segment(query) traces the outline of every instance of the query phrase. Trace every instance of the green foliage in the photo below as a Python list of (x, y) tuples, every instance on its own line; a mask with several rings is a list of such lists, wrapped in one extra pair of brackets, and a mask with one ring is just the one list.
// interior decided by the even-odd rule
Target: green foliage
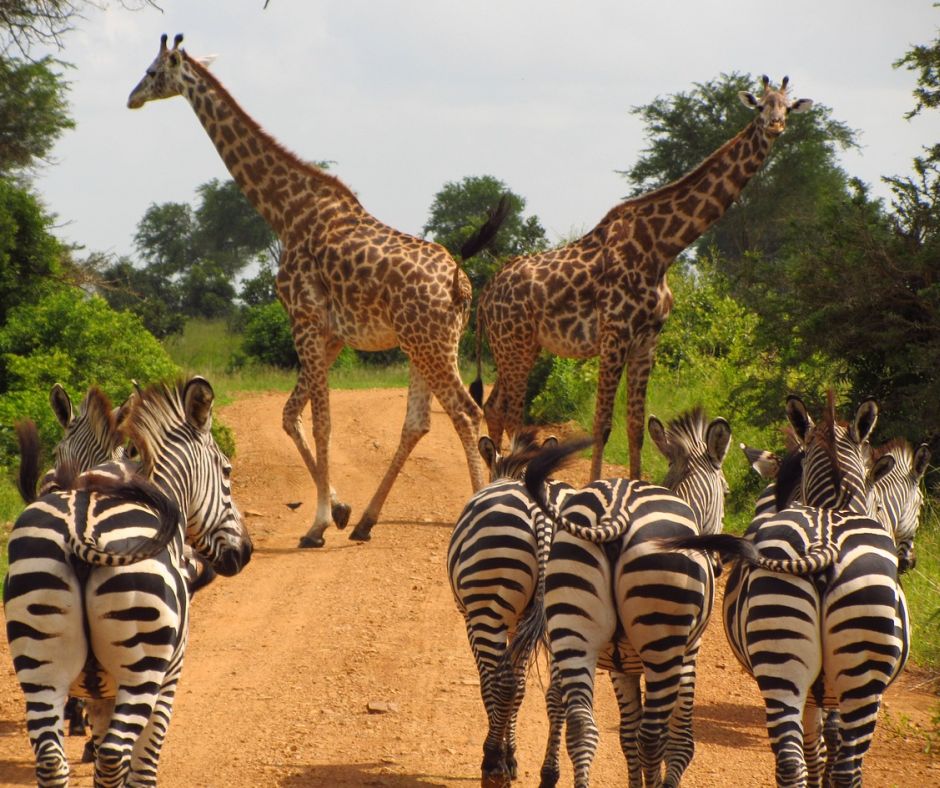
[(278, 299), (276, 287), (276, 268), (270, 259), (265, 258), (260, 262), (258, 271), (255, 276), (243, 280), (241, 290), (239, 294), (242, 302), (248, 307), (258, 306), (274, 302)]
[(160, 345), (143, 327), (138, 318), (128, 312), (115, 312), (100, 298), (86, 295), (78, 289), (61, 287), (55, 290), (35, 304), (16, 307), (8, 312), (6, 324), (0, 328), (0, 455), (0, 464), (5, 464), (15, 451), (11, 425), (24, 417), (37, 421), (44, 446), (51, 447), (58, 440), (61, 431), (50, 410), (48, 396), (52, 385), (57, 382), (62, 384), (75, 402), (80, 401), (90, 384), (97, 384), (118, 403), (130, 393), (133, 379), (143, 384), (176, 376), (177, 369)]
[(247, 309), (243, 339), (243, 350), (249, 357), (266, 364), (284, 368), (299, 368), (299, 362), (291, 333), (289, 317), (280, 302), (275, 301)]
[(6, 179), (0, 178), (0, 325), (5, 318), (8, 310), (18, 305), (32, 302), (48, 289), (48, 280), (58, 275), (61, 269), (59, 258), (61, 251), (60, 245), (47, 230), (50, 220), (43, 212), (36, 198), (29, 192)]
[(236, 451), (236, 445), (234, 435), (231, 429), (216, 417), (213, 420), (211, 429), (212, 435), (220, 450), (231, 460), (235, 459)]
[(149, 332), (159, 339), (182, 332), (185, 321), (181, 308), (181, 288), (177, 283), (171, 282), (151, 268), (138, 268), (127, 258), (121, 258), (101, 271), (101, 285), (103, 296), (114, 310), (130, 310), (139, 317)]
[(940, 107), (940, 34), (931, 43), (924, 45), (915, 45), (902, 57), (894, 63), (895, 68), (904, 67), (918, 74), (918, 84), (914, 91), (915, 101), (915, 107), (907, 114), (908, 118), (915, 116), (925, 109), (935, 109)]
[(591, 408), (596, 392), (597, 370), (597, 359), (583, 360), (546, 356), (547, 364), (540, 365), (546, 372), (543, 387), (532, 397), (529, 407), (529, 418), (536, 423), (561, 423), (582, 414)]
[(910, 608), (910, 616), (912, 631), (912, 658), (918, 665), (940, 672), (940, 514), (936, 498), (928, 499), (915, 540), (916, 568), (903, 576), (901, 580)]
[(64, 130), (74, 128), (74, 122), (68, 117), (66, 100), (67, 84), (53, 68), (59, 64), (48, 56), (36, 61), (0, 58), (0, 175), (29, 167), (37, 160), (47, 156)]

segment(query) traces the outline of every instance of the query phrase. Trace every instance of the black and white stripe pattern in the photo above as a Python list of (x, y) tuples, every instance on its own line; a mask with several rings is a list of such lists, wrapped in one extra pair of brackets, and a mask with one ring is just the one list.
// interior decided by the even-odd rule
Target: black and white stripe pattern
[[(609, 669), (621, 711), (620, 740), (627, 762), (631, 786), (678, 784), (693, 755), (692, 714), (696, 660), (701, 638), (713, 605), (714, 579), (711, 562), (702, 555), (662, 552), (656, 543), (664, 537), (720, 531), (726, 485), (721, 468), (730, 440), (730, 428), (723, 418), (708, 423), (698, 409), (664, 427), (655, 417), (650, 419), (650, 436), (669, 461), (668, 488), (636, 480), (602, 479), (566, 496), (559, 507), (544, 499), (544, 481), (563, 459), (581, 447), (577, 442), (543, 454), (531, 461), (525, 475), (526, 487), (539, 501), (557, 528), (546, 572), (545, 608), (548, 641), (560, 688), (567, 726), (566, 741), (578, 788), (586, 787), (599, 736), (592, 709), (596, 667)], [(645, 693), (640, 690), (641, 675), (645, 680)]]
[[(465, 620), (468, 637), (480, 677), (481, 693), (488, 720), (488, 731), (483, 747), (482, 777), (484, 786), (506, 785), (516, 777), (516, 717), (525, 692), (525, 664), (532, 646), (528, 643), (515, 668), (505, 659), (523, 616), (541, 607), (541, 593), (552, 528), (518, 478), (539, 448), (532, 431), (520, 431), (513, 439), (508, 455), (501, 455), (489, 437), (480, 438), (480, 451), (490, 470), (491, 482), (468, 501), (455, 526), (448, 551), (448, 572), (455, 601)], [(570, 487), (553, 481), (551, 496), (557, 501)], [(542, 767), (557, 772), (558, 747)], [(548, 438), (542, 446), (555, 446), (555, 438)]]
[[(721, 549), (747, 561), (736, 597), (725, 601), (725, 629), (736, 656), (755, 677), (764, 698), (778, 786), (832, 785), (860, 786), (863, 760), (872, 738), (883, 691), (903, 667), (908, 651), (909, 629), (905, 598), (897, 580), (898, 556), (890, 528), (873, 517), (877, 496), (874, 490), (891, 471), (897, 460), (887, 451), (870, 463), (868, 440), (877, 420), (877, 406), (870, 400), (860, 405), (851, 424), (837, 421), (831, 396), (823, 422), (815, 426), (798, 398), (788, 400), (787, 413), (805, 452), (800, 497), (802, 501), (762, 521), (749, 538), (706, 538), (673, 540), (672, 546)], [(822, 709), (837, 710), (828, 758), (822, 734)], [(767, 571), (754, 557), (787, 562), (787, 571)], [(829, 553), (831, 560), (814, 563), (813, 558)]]
[(220, 574), (236, 574), (250, 558), (251, 543), (231, 498), (228, 463), (210, 435), (212, 389), (202, 378), (172, 387), (158, 386), (135, 395), (123, 427), (136, 447), (145, 476), (130, 473), (128, 462), (112, 463), (79, 475), (73, 488), (50, 493), (29, 506), (14, 525), (9, 542), (10, 567), (3, 591), (8, 637), (17, 675), (26, 697), (27, 726), (36, 757), (38, 783), (42, 786), (66, 786), (69, 772), (62, 741), (62, 715), (67, 694), (87, 697), (98, 752), (95, 769), (96, 786), (155, 785), (159, 754), (169, 720), (188, 633), (188, 592), (182, 557), (184, 533)]

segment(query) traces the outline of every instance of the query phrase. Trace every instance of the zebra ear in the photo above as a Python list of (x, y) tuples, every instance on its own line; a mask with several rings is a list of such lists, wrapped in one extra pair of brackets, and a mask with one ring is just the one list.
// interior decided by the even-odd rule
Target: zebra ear
[(869, 438), (877, 422), (878, 414), (878, 407), (877, 402), (873, 399), (869, 398), (862, 402), (857, 409), (854, 420), (851, 426), (851, 436), (855, 442), (860, 444)]
[(731, 429), (729, 423), (723, 418), (719, 418), (714, 419), (709, 425), (706, 431), (705, 440), (709, 458), (716, 468), (721, 468), (721, 467), (729, 449), (731, 437)]
[(488, 468), (492, 471), (496, 461), (497, 455), (497, 448), (491, 438), (487, 436), (481, 436), (478, 442), (478, 449)]
[(869, 480), (870, 484), (875, 484), (893, 470), (896, 464), (896, 458), (889, 454), (886, 454), (877, 461), (869, 472)]
[(786, 406), (786, 414), (797, 438), (801, 445), (805, 445), (806, 438), (809, 431), (814, 426), (814, 422), (808, 413), (802, 400), (794, 394), (787, 397)]
[(214, 394), (212, 387), (205, 379), (199, 376), (195, 376), (186, 383), (183, 395), (184, 410), (188, 423), (200, 431), (207, 432), (211, 429), (212, 413), (212, 405)]
[(656, 417), (651, 415), (648, 420), (648, 430), (652, 440), (664, 457), (671, 460), (672, 456), (668, 439), (662, 422)]
[(746, 458), (752, 469), (765, 479), (771, 480), (776, 478), (780, 467), (780, 459), (773, 452), (749, 447), (741, 442), (740, 447), (745, 454)]
[(931, 452), (927, 444), (923, 443), (915, 452), (913, 462), (911, 475), (918, 483), (926, 471), (931, 457)]
[(69, 396), (65, 390), (59, 383), (53, 385), (50, 394), (50, 401), (51, 407), (58, 421), (63, 428), (67, 428), (73, 419), (73, 410), (71, 401)]

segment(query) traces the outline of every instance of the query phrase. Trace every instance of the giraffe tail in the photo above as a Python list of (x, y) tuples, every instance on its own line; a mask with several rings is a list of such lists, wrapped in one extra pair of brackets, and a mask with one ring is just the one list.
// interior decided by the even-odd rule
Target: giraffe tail
[(483, 327), (479, 318), (479, 310), (478, 308), (477, 317), (475, 339), (476, 365), (476, 377), (469, 386), (469, 393), (478, 406), (483, 407), (483, 402), (484, 389), (482, 377), (482, 339)]
[(499, 201), (481, 227), (469, 238), (463, 244), (460, 249), (460, 255), (463, 261), (473, 257), (493, 242), (498, 232), (508, 215), (512, 206), (507, 192), (501, 196)]

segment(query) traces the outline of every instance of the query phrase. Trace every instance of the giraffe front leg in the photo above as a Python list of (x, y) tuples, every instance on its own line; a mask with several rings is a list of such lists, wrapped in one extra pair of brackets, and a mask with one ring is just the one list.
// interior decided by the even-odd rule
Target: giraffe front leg
[[(318, 462), (304, 436), (302, 414), (304, 406), (310, 400), (317, 454), (321, 451), (320, 441), (316, 439), (319, 407), (313, 396), (314, 389), (319, 390), (316, 381), (318, 376), (309, 370), (317, 368), (316, 357), (315, 353), (307, 364), (301, 355), (301, 368), (297, 382), (283, 410), (282, 425), (285, 432), (290, 436), (298, 450), (317, 488), (317, 508), (313, 525), (299, 541), (300, 548), (322, 547), (325, 543), (323, 533), (332, 521), (340, 530), (348, 524), (351, 507), (340, 501), (328, 478), (321, 480), (322, 461)], [(328, 348), (326, 357), (320, 366), (328, 367), (342, 348), (342, 343), (335, 343)], [(328, 445), (329, 425), (329, 396), (327, 387), (325, 396), (327, 437), (325, 441)], [(317, 400), (321, 402), (325, 399), (321, 393)], [(324, 493), (324, 486), (328, 492)]]

